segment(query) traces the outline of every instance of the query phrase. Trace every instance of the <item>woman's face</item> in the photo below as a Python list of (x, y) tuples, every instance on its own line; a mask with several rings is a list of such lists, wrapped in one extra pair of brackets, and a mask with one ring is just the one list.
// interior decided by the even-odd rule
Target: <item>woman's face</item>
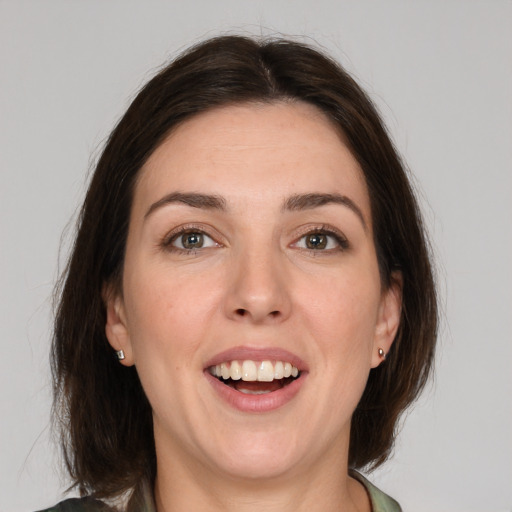
[(363, 392), (370, 369), (379, 364), (378, 347), (388, 350), (397, 328), (400, 306), (399, 289), (382, 290), (373, 238), (369, 196), (360, 167), (331, 123), (316, 108), (300, 103), (229, 106), (198, 115), (178, 127), (154, 153), (142, 169), (134, 193), (124, 267), (122, 295), (108, 300), (107, 335), (112, 346), (125, 352), (124, 364), (135, 365), (152, 408), (158, 462), (167, 460), (197, 472), (252, 478), (292, 475), (328, 464), (347, 464), (351, 416)]

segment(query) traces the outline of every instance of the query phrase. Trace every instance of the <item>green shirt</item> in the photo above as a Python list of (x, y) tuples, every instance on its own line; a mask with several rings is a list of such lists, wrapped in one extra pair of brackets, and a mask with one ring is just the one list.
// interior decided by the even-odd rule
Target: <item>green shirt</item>
[(359, 473), (351, 470), (350, 475), (361, 483), (365, 488), (369, 496), (372, 508), (372, 512), (402, 512), (400, 505), (392, 498), (380, 490)]
[[(372, 508), (372, 512), (401, 512), (402, 510), (399, 504), (392, 498), (381, 491), (360, 474), (351, 470), (351, 476), (358, 480), (365, 488), (369, 496)], [(112, 508), (100, 501), (87, 497), (85, 498), (72, 498), (64, 501), (49, 509), (44, 510), (39, 512), (114, 512)], [(147, 492), (141, 512), (155, 512), (155, 506), (151, 495)]]

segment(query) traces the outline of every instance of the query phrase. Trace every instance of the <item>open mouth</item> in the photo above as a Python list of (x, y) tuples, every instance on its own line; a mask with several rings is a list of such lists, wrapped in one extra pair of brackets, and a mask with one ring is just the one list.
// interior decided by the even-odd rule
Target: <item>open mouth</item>
[(224, 384), (242, 393), (255, 395), (271, 393), (280, 389), (288, 385), (296, 379), (300, 377), (301, 372), (294, 366), (290, 363), (285, 361), (271, 361), (267, 360), (261, 361), (246, 360), (240, 361), (235, 360), (208, 367), (208, 372)]

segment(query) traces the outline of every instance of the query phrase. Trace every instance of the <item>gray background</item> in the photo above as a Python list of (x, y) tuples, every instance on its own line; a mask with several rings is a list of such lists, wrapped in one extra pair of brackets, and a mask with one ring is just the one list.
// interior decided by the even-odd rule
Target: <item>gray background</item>
[(59, 458), (49, 436), (50, 394), (48, 353), (51, 324), (51, 292), (58, 272), (57, 261), (61, 246), (61, 265), (70, 240), (60, 236), (83, 195), (88, 168), (114, 123), (139, 88), (163, 61), (180, 49), (200, 39), (226, 31), (309, 36), (322, 45), (354, 73), (378, 105), (400, 150), (414, 173), (437, 255), (444, 315), (435, 383), (406, 418), (394, 459), (371, 477), (412, 512), (503, 512), (512, 510), (512, 273), (511, 269), (512, 117), (512, 2), (503, 0), (415, 1), (274, 0), (270, 1), (223, 0), (211, 1), (0, 1), (0, 291), (1, 394), (0, 425), (0, 511), (9, 512), (38, 509), (59, 499), (67, 481), (58, 475)]

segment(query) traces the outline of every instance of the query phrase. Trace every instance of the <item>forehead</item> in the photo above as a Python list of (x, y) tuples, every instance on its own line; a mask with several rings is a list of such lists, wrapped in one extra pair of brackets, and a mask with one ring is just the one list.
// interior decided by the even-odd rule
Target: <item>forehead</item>
[(141, 170), (135, 193), (135, 203), (154, 201), (173, 191), (189, 191), (213, 193), (235, 200), (268, 201), (298, 193), (320, 192), (349, 194), (364, 208), (369, 207), (365, 180), (361, 169), (336, 126), (316, 107), (300, 102), (289, 103), (281, 102), (270, 104), (255, 104), (233, 105), (210, 110), (193, 117), (176, 128), (154, 152)]

